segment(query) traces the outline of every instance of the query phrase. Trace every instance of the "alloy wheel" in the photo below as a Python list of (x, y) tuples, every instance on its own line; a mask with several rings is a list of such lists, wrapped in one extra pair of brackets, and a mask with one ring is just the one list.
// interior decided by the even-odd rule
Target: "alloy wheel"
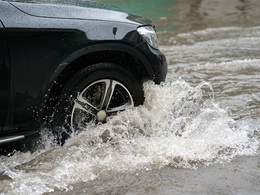
[(134, 107), (134, 102), (130, 92), (123, 84), (115, 80), (111, 79), (103, 79), (94, 82), (84, 88), (84, 90), (78, 94), (73, 106), (71, 116), (71, 127), (73, 131), (82, 128), (88, 124), (88, 123), (93, 122), (98, 123), (98, 122), (102, 123), (106, 122), (107, 118), (117, 114), (118, 112), (123, 111), (128, 108)]

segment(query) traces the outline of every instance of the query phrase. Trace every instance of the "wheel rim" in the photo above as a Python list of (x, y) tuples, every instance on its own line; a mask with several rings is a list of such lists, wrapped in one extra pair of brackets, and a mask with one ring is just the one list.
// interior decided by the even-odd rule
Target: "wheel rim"
[(111, 79), (103, 79), (92, 83), (86, 87), (83, 91), (79, 93), (74, 103), (71, 116), (71, 127), (73, 131), (83, 127), (88, 123), (93, 122), (105, 122), (108, 116), (112, 116), (121, 111), (134, 106), (134, 103), (131, 94), (127, 88), (121, 83), (115, 80)]

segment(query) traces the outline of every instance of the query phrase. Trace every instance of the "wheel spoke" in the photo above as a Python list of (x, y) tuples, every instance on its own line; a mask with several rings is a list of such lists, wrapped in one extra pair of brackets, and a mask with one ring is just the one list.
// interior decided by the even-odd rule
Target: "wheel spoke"
[(111, 95), (111, 91), (110, 87), (111, 89), (111, 83), (114, 81), (110, 80), (105, 80), (103, 81), (105, 84), (105, 90), (103, 91), (100, 107), (100, 109), (104, 109), (103, 108), (108, 106), (107, 101), (108, 103), (108, 99)]
[(84, 107), (88, 106), (98, 111), (99, 109), (95, 106), (86, 100), (82, 95), (84, 93), (80, 93), (82, 94), (79, 94), (76, 101), (78, 101), (76, 102), (82, 105), (84, 105)]
[[(85, 124), (81, 122), (84, 121), (83, 115), (79, 121), (75, 118), (79, 117), (78, 116), (79, 112), (75, 110), (78, 110), (82, 112), (88, 114), (84, 116), (90, 115), (93, 120), (96, 120), (96, 113), (97, 111), (92, 107), (88, 106), (88, 103), (87, 105), (82, 102), (81, 103), (78, 99), (74, 101), (74, 105), (72, 110), (71, 121), (70, 120), (71, 124), (71, 126), (73, 133), (76, 130), (78, 125), (83, 124)], [(75, 122), (74, 120), (76, 119), (76, 124), (73, 122)], [(88, 107), (90, 108), (87, 108)]]
[(131, 104), (127, 103), (127, 104), (117, 107), (109, 109), (109, 110), (106, 111), (109, 113), (113, 113), (126, 110), (126, 109), (134, 107), (133, 106), (133, 104)]
[[(109, 113), (113, 113), (121, 111), (124, 111), (125, 109), (133, 107), (134, 105), (130, 92), (122, 85), (118, 82), (113, 80), (111, 80), (109, 92), (109, 96), (107, 99), (106, 107), (106, 111)], [(110, 107), (108, 106), (112, 105), (114, 106)], [(116, 104), (113, 102), (117, 102)]]
[[(92, 109), (95, 107), (89, 107), (91, 108), (87, 109), (85, 103), (80, 101), (78, 99), (74, 101), (73, 112), (74, 114), (75, 109), (78, 109), (94, 116), (96, 116), (95, 111)], [(86, 105), (89, 106), (89, 104)]]
[(106, 111), (108, 110), (108, 106), (110, 105), (111, 100), (114, 93), (117, 82), (113, 80), (110, 80), (108, 91), (106, 94), (105, 103)]

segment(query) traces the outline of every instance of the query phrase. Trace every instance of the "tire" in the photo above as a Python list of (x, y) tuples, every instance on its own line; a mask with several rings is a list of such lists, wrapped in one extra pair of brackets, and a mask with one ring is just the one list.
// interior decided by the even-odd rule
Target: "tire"
[(80, 130), (90, 123), (102, 123), (106, 122), (107, 117), (111, 117), (119, 112), (131, 107), (143, 104), (144, 100), (144, 94), (141, 83), (133, 76), (133, 74), (124, 68), (111, 63), (100, 63), (89, 66), (83, 69), (73, 76), (64, 87), (59, 97), (58, 102), (54, 109), (54, 113), (52, 115), (52, 119), (51, 126), (57, 136), (57, 139), (64, 143), (65, 139), (69, 137), (72, 132)]

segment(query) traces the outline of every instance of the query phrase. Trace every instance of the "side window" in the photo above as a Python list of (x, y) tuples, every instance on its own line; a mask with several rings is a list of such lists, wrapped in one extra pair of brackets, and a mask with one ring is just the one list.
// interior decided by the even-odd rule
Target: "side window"
[(4, 37), (4, 27), (0, 19), (0, 130), (1, 130), (4, 124), (8, 107), (8, 103), (9, 87), (9, 81), (10, 77), (9, 73), (9, 68), (7, 50), (6, 40)]

